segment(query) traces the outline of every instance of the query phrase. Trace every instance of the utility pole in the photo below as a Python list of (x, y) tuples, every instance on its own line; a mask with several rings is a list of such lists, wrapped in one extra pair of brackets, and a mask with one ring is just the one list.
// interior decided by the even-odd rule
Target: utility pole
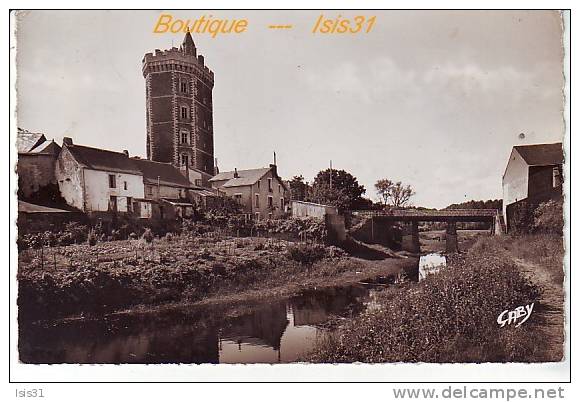
[(333, 185), (332, 175), (333, 171), (332, 164), (332, 160), (330, 160), (330, 176), (329, 174), (330, 180), (330, 189), (332, 189)]

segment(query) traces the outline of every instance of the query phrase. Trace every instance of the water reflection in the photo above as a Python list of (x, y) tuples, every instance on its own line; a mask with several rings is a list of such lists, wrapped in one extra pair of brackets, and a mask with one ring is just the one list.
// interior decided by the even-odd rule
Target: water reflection
[(317, 338), (326, 331), (325, 324), (336, 317), (347, 317), (358, 314), (373, 302), (375, 293), (380, 290), (371, 285), (356, 284), (352, 286), (305, 291), (286, 300), (245, 307), (238, 306), (227, 308), (222, 307), (187, 309), (182, 308), (155, 314), (147, 313), (113, 316), (98, 320), (87, 320), (62, 323), (35, 324), (21, 323), (19, 341), (20, 359), (26, 363), (271, 363), (296, 361), (310, 349)]
[(424, 280), (428, 275), (436, 273), (441, 269), (445, 267), (447, 262), (445, 256), (438, 253), (432, 253), (421, 256), (419, 262), (419, 281)]

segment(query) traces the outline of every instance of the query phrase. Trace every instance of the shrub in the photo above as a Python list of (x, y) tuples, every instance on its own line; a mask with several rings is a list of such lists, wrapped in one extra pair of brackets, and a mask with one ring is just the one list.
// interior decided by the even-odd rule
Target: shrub
[(534, 214), (533, 230), (536, 232), (543, 233), (562, 234), (564, 225), (563, 214), (563, 199), (558, 200), (550, 200), (541, 204), (535, 209)]
[(69, 234), (71, 239), (75, 243), (84, 243), (87, 239), (88, 231), (88, 227), (77, 222), (70, 222), (65, 225), (64, 234)]
[[(523, 276), (515, 265), (492, 253), (476, 253), (471, 251), (465, 256), (456, 256), (447, 268), (408, 289), (391, 289), (388, 302), (382, 303), (382, 309), (366, 312), (346, 325), (335, 335), (321, 341), (310, 356), (310, 360), (318, 362), (452, 362), (527, 361), (534, 356), (525, 353), (526, 348), (534, 345), (533, 331), (515, 331), (514, 327), (499, 328), (496, 321), (498, 314), (505, 310), (536, 302), (540, 294), (539, 289)], [(509, 347), (519, 343), (526, 347), (516, 348)], [(533, 317), (525, 325), (531, 325)]]
[(167, 234), (166, 232), (165, 239), (166, 241), (171, 242), (173, 240), (173, 236), (172, 233), (168, 232)]
[(152, 231), (150, 228), (146, 228), (142, 236), (142, 240), (143, 239), (148, 243), (152, 243), (154, 238), (154, 236)]
[(304, 265), (310, 265), (324, 258), (326, 253), (325, 249), (323, 246), (315, 244), (296, 244), (288, 247), (287, 251), (287, 255), (289, 259), (299, 262)]
[(91, 246), (93, 246), (97, 244), (97, 237), (95, 232), (91, 230), (89, 233), (88, 238), (88, 244)]

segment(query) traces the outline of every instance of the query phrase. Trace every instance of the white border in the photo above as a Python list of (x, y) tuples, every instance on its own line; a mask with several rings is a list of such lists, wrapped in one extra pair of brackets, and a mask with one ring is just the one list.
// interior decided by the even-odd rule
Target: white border
[[(11, 355), (11, 381), (214, 381), (413, 381), (469, 381), (473, 382), (486, 381), (567, 381), (569, 371), (569, 358), (562, 363), (546, 364), (483, 364), (479, 365), (403, 364), (369, 365), (358, 364), (344, 365), (308, 365), (304, 364), (288, 365), (124, 365), (117, 366), (107, 365), (60, 365), (56, 366), (42, 365), (37, 366), (20, 364), (17, 359), (16, 296), (16, 257), (15, 236), (16, 203), (13, 195), (12, 209), (8, 210), (7, 199), (3, 197), (3, 211), (8, 212), (7, 220), (13, 223), (12, 239), (8, 239), (7, 231), (2, 232), (2, 243), (4, 251), (11, 244), (10, 272), (12, 281), (10, 297), (12, 326), (10, 343)], [(352, 8), (352, 3), (348, 1), (324, 2), (301, 1), (282, 4), (258, 4), (254, 2), (240, 3), (219, 1), (213, 2), (183, 2), (167, 1), (162, 4), (140, 3), (145, 8), (241, 8), (284, 8), (292, 6), (298, 8)], [(395, 5), (379, 4), (368, 1), (359, 1), (356, 8), (408, 8), (412, 3)], [(545, 2), (532, 1), (525, 4), (511, 2), (512, 7), (553, 8)], [(15, 194), (15, 176), (13, 169), (16, 157), (13, 149), (10, 154), (11, 194)], [(446, 8), (477, 8), (473, 3), (468, 7), (460, 2), (437, 2), (439, 6)], [(43, 8), (45, 3), (37, 1), (22, 1), (16, 7)], [(506, 7), (506, 2), (491, 1), (478, 5), (485, 8)], [(9, 94), (13, 102), (15, 100), (15, 77), (13, 73), (10, 80)], [(119, 6), (119, 1), (106, 1), (94, 5), (100, 8)], [(61, 1), (57, 7), (66, 8), (78, 8), (78, 4), (71, 1)], [(11, 134), (15, 132), (15, 103), (10, 111)], [(11, 68), (14, 66), (14, 35), (10, 39)], [(566, 125), (566, 143), (570, 151), (570, 124)], [(433, 7), (429, 2), (412, 2), (415, 7)], [(566, 100), (570, 99), (570, 82), (567, 78), (565, 88)], [(570, 107), (566, 102), (566, 120), (570, 121)], [(567, 333), (569, 333), (569, 302), (567, 302)], [(566, 232), (567, 251), (570, 246), (570, 231)], [(565, 170), (569, 178), (572, 164), (567, 164)], [(568, 70), (569, 50), (564, 65)], [(569, 277), (567, 275), (566, 290), (570, 289)], [(569, 357), (570, 346), (567, 341), (566, 352)], [(570, 195), (569, 179), (566, 186)], [(3, 282), (7, 294), (7, 282)], [(565, 19), (570, 22), (570, 14)], [(569, 40), (565, 37), (569, 49)], [(7, 306), (3, 305), (4, 312)]]

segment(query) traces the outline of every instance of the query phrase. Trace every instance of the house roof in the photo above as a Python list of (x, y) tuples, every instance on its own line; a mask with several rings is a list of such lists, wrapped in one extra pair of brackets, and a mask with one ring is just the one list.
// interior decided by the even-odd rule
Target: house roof
[(157, 184), (159, 176), (159, 184), (181, 187), (190, 187), (192, 186), (188, 179), (184, 176), (178, 168), (169, 163), (157, 162), (145, 159), (131, 158), (143, 175), (145, 182)]
[(46, 141), (44, 134), (40, 133), (35, 133), (24, 130), (19, 128), (18, 130), (16, 142), (18, 152), (23, 153), (32, 151), (36, 147)]
[(98, 170), (119, 172), (133, 174), (141, 176), (142, 174), (138, 167), (135, 163), (133, 159), (129, 158), (126, 154), (112, 151), (78, 145), (66, 145), (66, 147), (77, 161), (82, 164), (91, 169)]
[(45, 141), (31, 150), (30, 152), (32, 153), (45, 154), (57, 154), (59, 153), (61, 148), (58, 144), (53, 141), (55, 140), (51, 140), (49, 141)]
[(563, 164), (564, 159), (562, 143), (556, 143), (552, 144), (539, 144), (531, 145), (513, 146), (522, 157), (528, 165), (535, 166), (541, 166)]
[(226, 181), (222, 187), (236, 187), (252, 185), (259, 181), (263, 176), (269, 172), (271, 168), (260, 168), (258, 169), (237, 170), (238, 177), (234, 177), (235, 171), (222, 172), (217, 175), (213, 177), (208, 181), (212, 182), (221, 181)]

